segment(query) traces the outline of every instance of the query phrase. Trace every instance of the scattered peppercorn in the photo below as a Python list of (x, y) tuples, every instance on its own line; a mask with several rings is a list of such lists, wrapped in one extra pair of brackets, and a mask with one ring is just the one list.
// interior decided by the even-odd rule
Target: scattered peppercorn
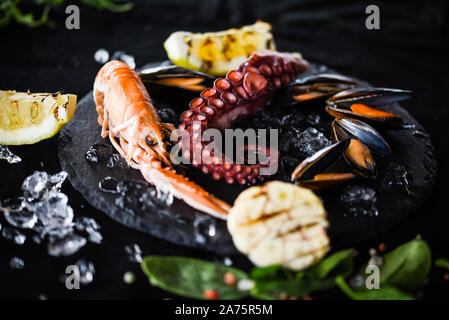
[(229, 272), (226, 272), (223, 277), (223, 280), (226, 285), (230, 286), (234, 286), (236, 284), (237, 280), (236, 276), (233, 274)]
[(210, 300), (214, 300), (218, 299), (218, 292), (216, 290), (210, 289), (206, 289), (203, 294), (204, 298)]
[(386, 251), (386, 245), (383, 243), (381, 243), (378, 247), (379, 252), (383, 253), (384, 252)]

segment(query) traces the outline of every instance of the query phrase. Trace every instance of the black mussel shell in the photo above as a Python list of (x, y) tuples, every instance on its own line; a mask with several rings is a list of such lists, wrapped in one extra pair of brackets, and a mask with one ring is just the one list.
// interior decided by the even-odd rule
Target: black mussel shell
[(317, 175), (322, 173), (332, 165), (336, 161), (341, 157), (346, 150), (350, 143), (350, 139), (346, 140), (340, 141), (322, 149), (311, 156), (302, 161), (295, 169), (291, 175), (291, 181), (300, 180), (306, 180), (313, 179)]
[(327, 100), (328, 103), (333, 103), (339, 105), (349, 104), (350, 105), (355, 103), (364, 104), (373, 107), (386, 105), (405, 100), (410, 99), (413, 93), (411, 91), (395, 89), (385, 88), (360, 88), (360, 87), (342, 91), (334, 95)]
[(356, 175), (352, 173), (338, 173), (332, 172), (330, 173), (317, 174), (313, 179), (303, 180), (297, 180), (296, 182), (299, 186), (307, 188), (316, 191), (332, 187), (338, 185), (356, 178)]
[(366, 123), (358, 120), (352, 119), (348, 119), (336, 118), (332, 123), (332, 130), (334, 137), (337, 141), (344, 141), (347, 139), (356, 139), (360, 141), (365, 145), (372, 151), (384, 156), (388, 156), (392, 153), (390, 147), (383, 137), (372, 127)]
[(381, 110), (373, 108), (363, 104), (353, 104), (349, 106), (341, 106), (334, 104), (328, 104), (326, 107), (326, 111), (332, 116), (336, 118), (348, 118), (357, 119), (363, 121), (368, 122), (374, 125), (378, 124), (390, 126), (395, 127), (401, 127), (403, 124), (402, 118), (395, 114)]
[(157, 67), (147, 68), (141, 71), (139, 75), (144, 83), (152, 83), (164, 86), (174, 87), (195, 92), (200, 92), (205, 89), (212, 86), (216, 78), (206, 74), (174, 65), (162, 65)]
[(298, 78), (291, 82), (288, 89), (288, 93), (294, 102), (319, 101), (321, 101), (330, 97), (341, 91), (354, 87), (357, 83), (352, 79), (344, 76), (332, 74), (314, 74), (306, 77)]

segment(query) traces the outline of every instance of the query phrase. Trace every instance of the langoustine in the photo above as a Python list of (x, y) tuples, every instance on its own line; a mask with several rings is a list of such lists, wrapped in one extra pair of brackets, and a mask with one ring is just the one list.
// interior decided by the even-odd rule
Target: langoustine
[[(179, 130), (187, 132), (189, 142), (183, 141), (183, 135), (178, 143), (182, 149), (183, 158), (189, 158), (192, 165), (201, 169), (204, 174), (210, 174), (215, 180), (224, 179), (231, 184), (236, 182), (241, 184), (254, 183), (258, 180), (264, 180), (263, 176), (259, 174), (261, 168), (270, 164), (264, 163), (249, 164), (233, 162), (222, 153), (218, 154), (205, 154), (206, 146), (203, 142), (194, 139), (204, 130), (212, 128), (223, 130), (230, 127), (231, 123), (239, 117), (246, 116), (264, 108), (277, 89), (287, 85), (298, 75), (308, 68), (307, 62), (297, 53), (281, 53), (273, 51), (265, 51), (252, 54), (249, 59), (240, 66), (238, 70), (229, 71), (225, 78), (216, 79), (212, 88), (208, 88), (202, 91), (200, 96), (190, 102), (190, 110), (185, 111), (181, 116), (181, 123)], [(268, 148), (260, 151), (258, 146), (247, 145), (245, 149), (251, 149), (256, 153), (265, 152), (265, 156), (273, 158), (277, 161), (279, 151)], [(201, 154), (200, 161), (194, 161), (194, 151)], [(205, 157), (210, 157), (211, 161), (204, 161)]]
[(94, 96), (99, 123), (102, 127), (102, 137), (106, 139), (108, 135), (112, 144), (116, 149), (127, 161), (132, 168), (139, 169), (145, 179), (159, 189), (171, 193), (176, 197), (183, 200), (192, 207), (217, 217), (224, 219), (230, 208), (228, 204), (212, 195), (182, 175), (175, 172), (170, 161), (165, 142), (174, 128), (172, 124), (162, 123), (149, 95), (140, 79), (133, 69), (125, 63), (118, 61), (111, 61), (103, 66), (98, 73), (94, 85)]

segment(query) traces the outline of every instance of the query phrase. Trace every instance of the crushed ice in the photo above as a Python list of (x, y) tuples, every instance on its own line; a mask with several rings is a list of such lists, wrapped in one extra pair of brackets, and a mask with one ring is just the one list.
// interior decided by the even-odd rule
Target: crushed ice
[(353, 216), (351, 217), (366, 216), (370, 217), (373, 216), (378, 216), (377, 201), (376, 191), (370, 187), (367, 186), (357, 185), (346, 186), (342, 191), (342, 194), (340, 200), (345, 204), (346, 208), (345, 216)]
[(26, 236), (14, 228), (31, 229), (35, 233), (32, 237), (33, 242), (40, 244), (46, 239), (48, 253), (53, 256), (66, 256), (74, 254), (86, 244), (87, 240), (96, 243), (101, 243), (102, 237), (99, 231), (100, 227), (93, 218), (79, 217), (74, 223), (74, 215), (73, 210), (68, 203), (68, 197), (60, 191), (62, 184), (67, 177), (67, 173), (63, 171), (52, 175), (42, 171), (36, 171), (26, 178), (22, 185), (23, 196), (0, 201), (0, 208), (11, 227), (3, 227), (2, 236), (6, 239), (13, 241), (20, 246), (25, 242)]
[(311, 156), (320, 150), (332, 144), (329, 139), (327, 139), (323, 133), (312, 127), (310, 127), (305, 130), (299, 134), (298, 139), (295, 143), (296, 147), (303, 153), (308, 157)]
[(7, 146), (1, 145), (0, 146), (0, 159), (5, 160), (9, 163), (12, 164), (21, 162), (21, 158), (15, 155), (11, 152)]

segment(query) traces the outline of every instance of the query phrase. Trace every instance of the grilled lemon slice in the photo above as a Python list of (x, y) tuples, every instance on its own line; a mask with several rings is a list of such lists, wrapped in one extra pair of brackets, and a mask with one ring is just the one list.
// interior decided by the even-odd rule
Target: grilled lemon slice
[(55, 94), (45, 93), (30, 93), (11, 91), (0, 91), (0, 144), (7, 145), (15, 145), (32, 144), (55, 135), (74, 115), (76, 107), (76, 95), (56, 93)]
[(195, 33), (180, 31), (171, 34), (164, 44), (165, 49), (169, 58), (174, 64), (187, 68), (218, 76), (224, 75), (230, 70), (236, 69), (255, 51), (268, 49), (275, 50), (275, 46), (272, 33), (270, 33), (271, 25), (261, 21), (259, 21), (254, 24), (237, 29), (233, 28), (225, 31), (202, 33)]
[(322, 258), (329, 249), (329, 239), (325, 230), (328, 225), (325, 210), (319, 198), (310, 190), (287, 183), (274, 181), (261, 186), (251, 187), (240, 194), (229, 214), (227, 222), (228, 229), (238, 250), (248, 255), (249, 259), (257, 266), (266, 266), (279, 264), (293, 270), (302, 270), (313, 264)]

